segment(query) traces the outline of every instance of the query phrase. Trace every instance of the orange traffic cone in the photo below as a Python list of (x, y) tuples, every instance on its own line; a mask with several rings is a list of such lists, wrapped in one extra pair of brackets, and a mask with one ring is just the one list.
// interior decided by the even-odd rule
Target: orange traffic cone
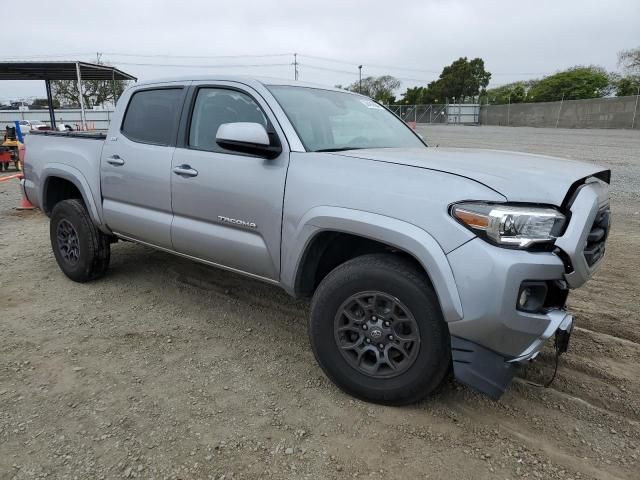
[[(27, 198), (24, 193), (24, 190), (20, 187), (22, 195), (21, 201), (18, 207), (15, 208), (18, 210), (32, 210), (36, 208), (33, 204), (31, 204)], [(18, 178), (20, 179), (25, 178), (21, 174)]]

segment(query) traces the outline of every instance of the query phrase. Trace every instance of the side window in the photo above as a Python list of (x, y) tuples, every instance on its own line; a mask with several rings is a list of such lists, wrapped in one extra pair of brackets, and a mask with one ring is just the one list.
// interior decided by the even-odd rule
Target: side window
[(163, 88), (165, 89), (145, 90), (134, 93), (129, 102), (121, 128), (121, 132), (129, 139), (137, 142), (161, 145), (170, 145), (175, 136), (178, 123), (182, 97), (182, 88)]
[(242, 122), (260, 123), (267, 128), (268, 121), (261, 109), (250, 96), (238, 91), (219, 88), (203, 88), (198, 91), (191, 120), (189, 135), (189, 146), (199, 149), (221, 152), (225, 150), (216, 144), (216, 136), (219, 126), (225, 123)]

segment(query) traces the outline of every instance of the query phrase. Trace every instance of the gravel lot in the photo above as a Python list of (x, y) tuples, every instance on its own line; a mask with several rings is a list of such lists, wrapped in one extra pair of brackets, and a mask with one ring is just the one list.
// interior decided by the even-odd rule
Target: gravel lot
[(552, 388), (544, 389), (527, 384), (526, 379), (540, 381), (553, 373), (550, 350), (528, 368), (499, 402), (494, 402), (450, 381), (430, 400), (411, 407), (393, 408), (366, 404), (340, 393), (320, 372), (307, 345), (306, 330), (308, 302), (290, 299), (279, 289), (132, 244), (120, 243), (113, 247), (110, 274), (102, 280), (84, 285), (72, 283), (59, 270), (50, 251), (47, 220), (40, 212), (19, 212), (13, 209), (20, 197), (14, 180), (0, 185), (0, 478), (289, 478), (412, 478), (501, 479), (530, 478), (595, 479), (638, 478), (640, 440), (640, 132), (482, 127), (420, 127), (430, 144), (520, 150), (595, 161), (612, 167), (614, 224), (605, 265), (586, 287), (570, 296), (570, 307), (577, 315), (578, 327)]

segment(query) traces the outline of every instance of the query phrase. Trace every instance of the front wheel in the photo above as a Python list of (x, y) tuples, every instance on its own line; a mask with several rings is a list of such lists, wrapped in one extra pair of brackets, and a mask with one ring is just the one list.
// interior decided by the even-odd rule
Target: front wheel
[(57, 262), (64, 274), (72, 280), (81, 283), (96, 279), (104, 275), (108, 267), (110, 259), (110, 246), (109, 237), (101, 232), (93, 223), (83, 203), (77, 199), (69, 199), (57, 203), (53, 209), (50, 222), (50, 236), (52, 248)]
[(318, 362), (329, 378), (344, 391), (363, 400), (390, 405), (408, 404), (420, 400), (436, 389), (446, 375), (450, 362), (450, 338), (437, 299), (427, 278), (413, 263), (399, 256), (388, 254), (377, 254), (358, 257), (339, 266), (324, 278), (313, 297), (309, 330), (311, 345)]

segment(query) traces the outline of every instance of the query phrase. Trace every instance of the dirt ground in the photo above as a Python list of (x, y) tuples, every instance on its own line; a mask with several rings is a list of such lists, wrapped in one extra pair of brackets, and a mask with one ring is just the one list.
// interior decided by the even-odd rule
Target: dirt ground
[(638, 478), (640, 444), (640, 132), (441, 126), (420, 129), (432, 144), (523, 150), (595, 161), (612, 167), (614, 224), (604, 266), (587, 286), (571, 295), (569, 303), (579, 322), (568, 354), (562, 358), (556, 382), (548, 389), (531, 386), (525, 379), (541, 381), (553, 373), (550, 349), (526, 370), (499, 402), (493, 402), (449, 380), (434, 397), (415, 406), (398, 408), (382, 407), (357, 401), (337, 390), (324, 376), (314, 360), (306, 338), (308, 302), (291, 299), (279, 289), (126, 242), (113, 246), (110, 273), (102, 280), (82, 285), (67, 280), (57, 267), (49, 246), (47, 219), (40, 213), (13, 210), (19, 199), (16, 181), (0, 182), (0, 478), (180, 478), (247, 479), (258, 478), (315, 479), (362, 478), (503, 479), (530, 478), (595, 479)]

